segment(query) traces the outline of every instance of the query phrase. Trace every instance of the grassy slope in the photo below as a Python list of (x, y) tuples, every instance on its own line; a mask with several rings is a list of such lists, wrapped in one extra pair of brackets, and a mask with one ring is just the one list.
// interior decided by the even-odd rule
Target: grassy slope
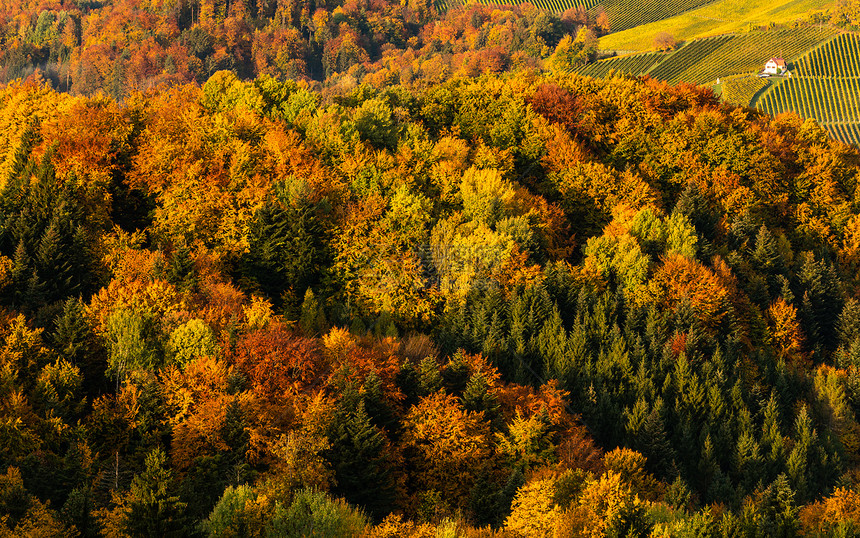
[(776, 0), (763, 5), (749, 0), (719, 0), (715, 2), (668, 19), (635, 27), (628, 30), (607, 35), (600, 39), (600, 48), (606, 50), (651, 50), (654, 35), (661, 31), (667, 31), (679, 40), (687, 40), (700, 37), (748, 30), (750, 24), (764, 26), (771, 22), (778, 23), (787, 23), (802, 17), (811, 11), (824, 9), (833, 2), (825, 0)]
[(609, 17), (611, 27), (616, 31), (622, 30), (666, 19), (715, 1), (715, 0), (605, 0), (601, 3)]

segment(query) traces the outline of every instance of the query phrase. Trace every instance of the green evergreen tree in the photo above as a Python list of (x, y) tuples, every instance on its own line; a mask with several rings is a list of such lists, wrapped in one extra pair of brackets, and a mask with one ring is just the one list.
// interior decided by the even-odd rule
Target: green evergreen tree
[(394, 498), (394, 485), (392, 480), (390, 462), (386, 450), (386, 442), (382, 432), (371, 423), (365, 408), (364, 402), (360, 401), (357, 407), (351, 410), (344, 409), (340, 410), (330, 433), (331, 448), (328, 452), (335, 474), (336, 484), (333, 491), (351, 503), (363, 507), (376, 518), (380, 519), (391, 512)]
[(107, 367), (106, 351), (85, 318), (84, 306), (81, 300), (76, 298), (69, 298), (64, 302), (62, 312), (55, 321), (55, 330), (50, 338), (55, 350), (60, 356), (79, 368), (83, 377), (83, 388), (85, 393), (91, 397), (96, 396), (106, 389), (107, 380), (105, 374)]
[(178, 496), (174, 495), (172, 473), (167, 466), (167, 457), (161, 449), (157, 448), (146, 457), (145, 469), (133, 478), (128, 498), (128, 508), (123, 521), (125, 530), (131, 537), (150, 538), (185, 536), (188, 532), (184, 515), (186, 504), (180, 501)]
[(318, 283), (326, 260), (323, 228), (317, 216), (318, 212), (324, 211), (324, 206), (319, 204), (312, 206), (306, 204), (297, 206), (271, 201), (256, 212), (248, 236), (249, 250), (239, 261), (239, 275), (246, 288), (264, 293), (275, 305), (283, 308), (289, 319), (297, 319), (306, 290)]
[(478, 412), (483, 412), (486, 419), (490, 421), (496, 429), (500, 429), (503, 425), (502, 417), (499, 412), (500, 405), (495, 395), (489, 392), (489, 386), (484, 375), (480, 373), (475, 373), (470, 377), (465, 389), (461, 398), (464, 407), (467, 411)]
[(177, 286), (181, 291), (195, 293), (198, 289), (199, 283), (199, 279), (189, 247), (183, 244), (173, 250), (166, 271), (166, 276), (168, 281)]
[(443, 387), (443, 380), (438, 363), (433, 357), (425, 357), (420, 363), (418, 369), (418, 395), (422, 397), (436, 392)]

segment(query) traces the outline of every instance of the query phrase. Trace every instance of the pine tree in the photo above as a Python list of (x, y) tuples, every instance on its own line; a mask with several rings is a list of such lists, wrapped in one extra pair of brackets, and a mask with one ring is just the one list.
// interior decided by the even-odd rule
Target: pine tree
[(554, 308), (550, 317), (541, 329), (537, 336), (537, 346), (543, 361), (543, 371), (547, 377), (558, 379), (566, 383), (573, 373), (572, 366), (567, 360), (567, 333), (563, 327), (561, 317), (558, 309)]
[(157, 448), (146, 457), (144, 471), (134, 477), (127, 498), (127, 508), (123, 521), (125, 530), (130, 536), (143, 538), (185, 536), (187, 532), (184, 511), (186, 504), (180, 501), (178, 496), (172, 493), (173, 488), (172, 473), (167, 466), (167, 457), (161, 449)]
[(676, 471), (675, 464), (676, 455), (669, 440), (664, 424), (663, 414), (664, 410), (662, 399), (658, 399), (651, 410), (647, 415), (638, 436), (637, 445), (647, 458), (647, 468), (660, 478), (668, 478)]
[(319, 282), (320, 269), (325, 263), (324, 233), (316, 213), (322, 210), (322, 205), (312, 206), (306, 204), (300, 207), (282, 204), (276, 201), (271, 201), (258, 211), (251, 224), (248, 240), (250, 250), (241, 258), (239, 272), (246, 288), (264, 293), (275, 305), (283, 308), (289, 319), (297, 319), (300, 305), (307, 289)]
[(238, 398), (234, 398), (227, 406), (224, 422), (220, 434), (229, 450), (225, 457), (231, 472), (230, 482), (235, 486), (241, 485), (248, 477), (250, 472), (245, 457), (249, 447), (250, 439), (250, 434), (247, 429), (248, 424)]
[(63, 358), (80, 369), (83, 377), (83, 387), (85, 392), (92, 397), (100, 393), (105, 387), (106, 380), (105, 373), (107, 366), (106, 353), (85, 318), (84, 306), (80, 299), (70, 298), (64, 302), (62, 312), (55, 321), (55, 330), (50, 338), (56, 352)]
[(764, 463), (760, 448), (757, 442), (749, 432), (742, 432), (738, 440), (735, 452), (735, 475), (742, 492), (747, 493), (751, 493), (759, 483), (763, 477), (762, 472)]
[(166, 273), (167, 280), (185, 292), (196, 292), (199, 285), (199, 280), (191, 254), (190, 250), (187, 245), (183, 244), (175, 249), (170, 258)]
[(362, 400), (354, 410), (341, 409), (329, 437), (332, 444), (329, 453), (329, 457), (335, 472), (336, 484), (333, 491), (353, 504), (363, 507), (378, 520), (391, 512), (394, 495), (394, 489), (389, 458), (386, 452), (386, 442), (382, 432), (371, 423)]
[(425, 357), (420, 363), (418, 369), (418, 396), (423, 397), (436, 392), (443, 387), (443, 383), (442, 375), (440, 372), (439, 365), (433, 357)]
[(765, 467), (766, 475), (769, 479), (777, 475), (779, 471), (783, 467), (785, 459), (785, 445), (781, 430), (781, 419), (778, 404), (775, 396), (773, 392), (765, 407), (762, 427), (761, 444), (764, 458), (766, 462)]
[(816, 433), (813, 429), (810, 415), (805, 404), (801, 409), (795, 422), (795, 444), (787, 459), (787, 468), (788, 478), (799, 499), (804, 500), (809, 498), (813, 492), (809, 479), (814, 472), (811, 459), (817, 437)]
[(478, 412), (483, 412), (485, 417), (497, 430), (501, 429), (504, 425), (499, 411), (500, 405), (495, 395), (489, 392), (489, 386), (485, 376), (480, 373), (475, 373), (470, 377), (465, 389), (461, 398), (464, 407), (467, 411)]
[(381, 377), (375, 371), (371, 371), (365, 378), (362, 388), (362, 398), (364, 402), (367, 413), (372, 423), (379, 429), (392, 434), (398, 428), (397, 418), (396, 414), (387, 401)]
[(466, 388), (470, 376), (469, 371), (469, 367), (463, 359), (462, 353), (458, 351), (455, 355), (450, 358), (442, 371), (442, 379), (444, 387), (448, 393), (456, 395), (462, 395)]
[(775, 274), (783, 271), (782, 260), (779, 253), (775, 239), (770, 231), (766, 226), (762, 225), (757, 233), (755, 241), (755, 247), (752, 254), (752, 259), (755, 264), (757, 269), (768, 274)]

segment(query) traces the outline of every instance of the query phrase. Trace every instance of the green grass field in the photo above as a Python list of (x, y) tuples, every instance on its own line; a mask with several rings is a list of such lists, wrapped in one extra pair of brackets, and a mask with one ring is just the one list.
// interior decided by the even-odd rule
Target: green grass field
[(644, 74), (660, 61), (667, 57), (667, 55), (655, 52), (625, 56), (613, 57), (573, 69), (574, 72), (595, 78), (607, 76), (611, 71), (627, 73), (636, 76)]
[(748, 31), (751, 25), (764, 27), (771, 23), (782, 24), (805, 18), (808, 13), (825, 9), (831, 6), (832, 1), (822, 0), (777, 0), (764, 3), (752, 2), (748, 0), (719, 0), (670, 18), (638, 26), (622, 31), (612, 33), (600, 39), (600, 48), (604, 50), (642, 51), (652, 49), (653, 39), (658, 32), (665, 31), (680, 41), (701, 37)]

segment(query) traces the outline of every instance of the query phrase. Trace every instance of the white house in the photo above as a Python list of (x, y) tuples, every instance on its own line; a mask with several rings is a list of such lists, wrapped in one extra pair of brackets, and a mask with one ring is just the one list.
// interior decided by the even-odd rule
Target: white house
[(787, 68), (784, 58), (778, 58), (774, 57), (767, 61), (764, 68), (763, 72), (770, 75), (774, 75), (781, 74), (785, 72)]

